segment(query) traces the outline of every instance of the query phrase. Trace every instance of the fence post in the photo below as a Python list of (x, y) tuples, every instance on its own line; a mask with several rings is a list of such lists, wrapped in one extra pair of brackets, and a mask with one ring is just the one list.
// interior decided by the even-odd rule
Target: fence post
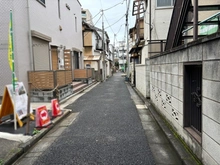
[(33, 83), (29, 82), (28, 83), (28, 90), (27, 97), (28, 95), (27, 106), (27, 118), (26, 131), (26, 135), (27, 135), (31, 134), (29, 133), (30, 129), (30, 124), (29, 126), (30, 120), (30, 108), (31, 94), (30, 95), (31, 88), (31, 84)]
[[(53, 88), (55, 88), (57, 85), (57, 72), (55, 71), (53, 71), (53, 78), (54, 84)], [(53, 97), (56, 98), (57, 98), (57, 91), (55, 89), (53, 92)]]

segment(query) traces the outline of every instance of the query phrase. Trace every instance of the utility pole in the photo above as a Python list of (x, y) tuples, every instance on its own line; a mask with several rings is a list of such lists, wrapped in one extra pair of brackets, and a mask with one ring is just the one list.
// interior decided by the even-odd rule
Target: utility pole
[(116, 34), (114, 34), (114, 38), (113, 49), (113, 65), (114, 67), (112, 68), (113, 72), (112, 74), (113, 74), (115, 70), (115, 42)]
[(123, 57), (123, 61), (124, 73), (125, 71), (125, 63), (124, 58), (125, 60), (124, 56), (125, 52), (125, 42), (124, 40), (122, 47), (123, 51), (122, 49), (123, 55), (122, 53)]
[(104, 29), (104, 10), (102, 10), (102, 48), (103, 52), (102, 50), (103, 54), (103, 59), (102, 63), (103, 63), (102, 75), (103, 83), (105, 80), (105, 47), (104, 32), (105, 32)]
[[(139, 23), (140, 17), (140, 0), (137, 0), (138, 4), (137, 15), (136, 14), (137, 26), (137, 35), (136, 44), (137, 48), (138, 48), (140, 36), (139, 33), (140, 35), (140, 21)], [(134, 85), (136, 88), (136, 76), (135, 61), (135, 57), (133, 62), (134, 72)], [(138, 52), (137, 53), (138, 55)]]
[(130, 65), (129, 50), (129, 31), (128, 16), (130, 4), (130, 0), (128, 0), (127, 9), (126, 16), (126, 20), (127, 34), (127, 78), (131, 77), (129, 76), (130, 74)]

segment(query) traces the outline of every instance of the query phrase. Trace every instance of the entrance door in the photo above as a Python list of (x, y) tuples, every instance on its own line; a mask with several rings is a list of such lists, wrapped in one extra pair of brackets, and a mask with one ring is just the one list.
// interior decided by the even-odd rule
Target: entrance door
[(75, 59), (74, 58), (75, 64), (75, 69), (79, 69), (79, 52), (74, 51), (74, 55)]
[(58, 70), (58, 56), (57, 47), (51, 47), (51, 51), (52, 65), (52, 70)]
[(196, 64), (194, 65), (185, 65), (184, 80), (184, 126), (186, 127), (190, 127), (195, 131), (200, 134), (201, 134), (202, 128), (202, 100), (201, 96), (202, 90), (202, 65), (200, 64)]

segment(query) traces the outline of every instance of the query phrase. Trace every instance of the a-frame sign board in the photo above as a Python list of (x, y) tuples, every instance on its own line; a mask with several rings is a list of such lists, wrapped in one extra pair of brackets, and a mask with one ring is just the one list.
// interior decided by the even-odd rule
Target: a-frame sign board
[[(16, 118), (18, 123), (20, 127), (22, 127), (24, 123), (22, 121), (23, 118), (27, 116), (27, 95), (26, 91), (22, 82), (16, 82), (16, 97), (15, 95), (16, 100), (14, 101), (16, 101), (15, 106), (16, 104), (16, 109), (14, 106), (14, 102), (12, 98), (13, 94), (12, 85), (6, 85), (4, 92), (2, 103), (0, 110), (0, 120), (1, 122), (1, 118), (5, 116), (12, 115), (14, 114), (14, 110), (16, 110)], [(33, 121), (34, 120), (34, 116), (32, 113), (33, 111), (31, 107), (30, 109), (30, 117)]]

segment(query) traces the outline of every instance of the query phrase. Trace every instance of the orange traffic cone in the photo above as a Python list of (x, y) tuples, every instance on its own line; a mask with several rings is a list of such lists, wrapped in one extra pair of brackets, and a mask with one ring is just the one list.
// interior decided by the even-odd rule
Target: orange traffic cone
[(57, 100), (58, 99), (53, 99), (52, 101), (51, 99), (52, 112), (52, 116), (55, 117), (56, 117), (62, 114), (62, 110), (61, 112), (59, 104)]
[(36, 110), (36, 127), (45, 127), (49, 125), (50, 124), (51, 124), (50, 116), (49, 116), (46, 106), (40, 106), (42, 107), (38, 107)]

